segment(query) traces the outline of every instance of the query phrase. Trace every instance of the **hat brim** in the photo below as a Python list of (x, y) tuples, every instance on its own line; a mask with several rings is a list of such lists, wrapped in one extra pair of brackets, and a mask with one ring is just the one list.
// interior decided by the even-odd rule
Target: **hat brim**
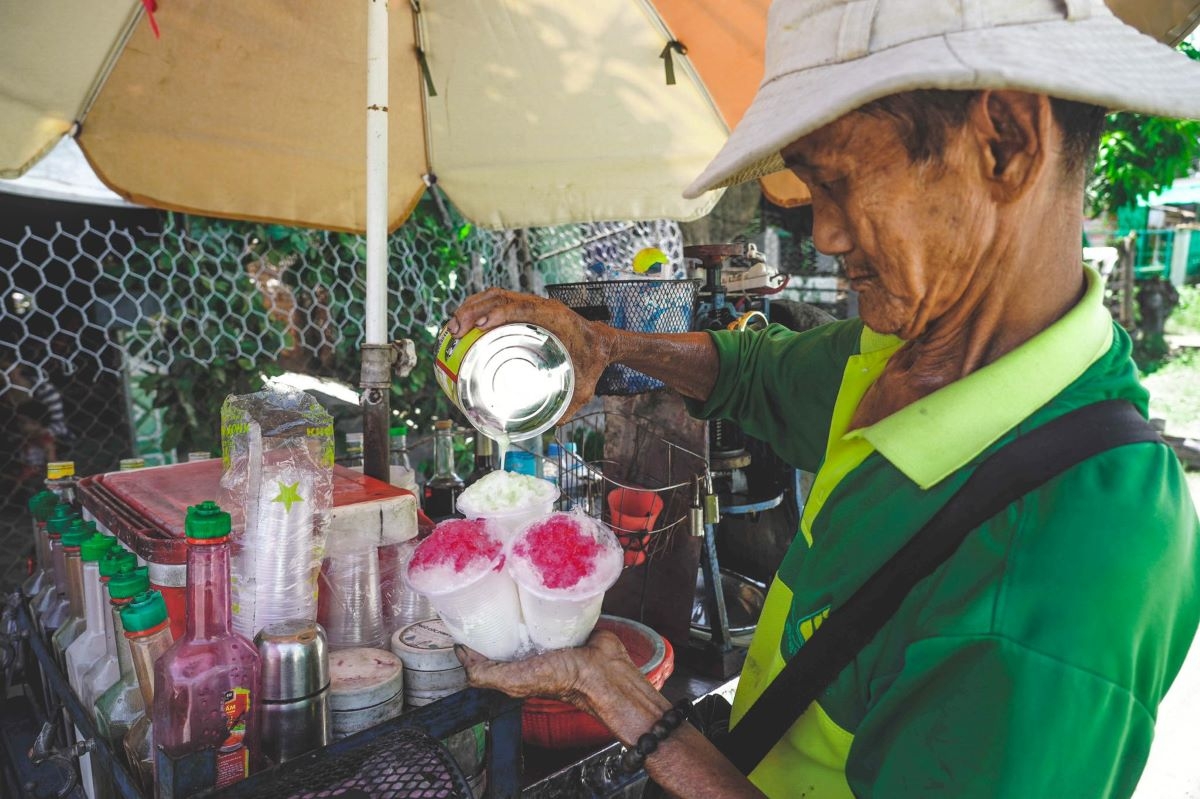
[(1056, 21), (950, 33), (909, 42), (848, 62), (819, 66), (782, 75), (761, 86), (751, 105), (713, 161), (683, 193), (693, 199), (710, 190), (759, 178), (785, 168), (779, 152), (792, 142), (879, 98), (917, 89), (969, 90), (974, 89), (1015, 89), (1122, 110), (1174, 118), (1200, 118), (1200, 64), (1108, 15), (1079, 21)]

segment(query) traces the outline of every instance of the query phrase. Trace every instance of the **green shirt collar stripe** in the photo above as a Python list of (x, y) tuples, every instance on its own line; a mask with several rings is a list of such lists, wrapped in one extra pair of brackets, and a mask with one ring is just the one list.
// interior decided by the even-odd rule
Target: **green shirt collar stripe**
[[(1087, 286), (1083, 298), (1059, 320), (998, 360), (911, 404), (875, 424), (846, 433), (849, 438), (863, 438), (922, 489), (928, 489), (967, 464), (1033, 412), (1059, 394), (1110, 348), (1113, 335), (1111, 317), (1103, 303), (1103, 281), (1097, 272), (1085, 266)], [(879, 349), (897, 340), (863, 328), (862, 350)]]

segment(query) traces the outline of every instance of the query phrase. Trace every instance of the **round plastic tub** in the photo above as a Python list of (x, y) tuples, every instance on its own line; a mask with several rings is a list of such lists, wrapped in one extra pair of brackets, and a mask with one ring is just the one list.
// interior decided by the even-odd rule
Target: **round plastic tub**
[[(603, 724), (588, 714), (567, 703), (555, 700), (535, 697), (525, 700), (522, 713), (522, 737), (525, 743), (549, 749), (566, 749), (598, 746), (613, 740), (613, 736)], [(609, 630), (620, 638), (631, 658), (655, 688), (661, 689), (674, 670), (674, 652), (669, 642), (649, 627), (629, 619), (604, 615), (596, 623), (596, 630)]]

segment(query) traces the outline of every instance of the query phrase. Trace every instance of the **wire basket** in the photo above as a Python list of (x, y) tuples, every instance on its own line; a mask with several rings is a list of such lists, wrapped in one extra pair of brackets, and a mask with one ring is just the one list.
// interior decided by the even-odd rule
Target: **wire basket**
[[(672, 536), (680, 530), (689, 535), (690, 511), (703, 484), (707, 464), (705, 458), (666, 439), (650, 420), (634, 415), (599, 411), (582, 415), (559, 427), (555, 435), (559, 446), (557, 474), (562, 493), (562, 508), (577, 508), (611, 527), (626, 553), (625, 566), (639, 565), (668, 550)], [(636, 453), (636, 457), (614, 458), (616, 452)]]
[[(677, 333), (690, 331), (693, 322), (700, 280), (625, 280), (558, 284), (546, 285), (546, 291), (550, 297), (561, 302), (591, 321), (600, 321), (618, 329), (649, 333)], [(661, 388), (665, 385), (658, 380), (621, 364), (612, 364), (601, 374), (595, 393), (601, 395), (630, 395)]]
[(355, 797), (359, 799), (469, 799), (473, 794), (470, 785), (443, 744), (418, 730), (401, 728), (380, 736), (369, 743), (334, 756), (314, 759), (304, 767), (288, 772), (272, 782), (259, 796), (263, 799), (336, 799), (340, 797)]

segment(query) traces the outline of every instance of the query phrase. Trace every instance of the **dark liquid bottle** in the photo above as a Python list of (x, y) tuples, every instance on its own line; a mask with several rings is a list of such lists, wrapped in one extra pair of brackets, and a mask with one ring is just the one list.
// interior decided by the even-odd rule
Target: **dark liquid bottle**
[(465, 486), (465, 481), (454, 472), (453, 434), (451, 420), (440, 420), (435, 422), (434, 457), (434, 473), (425, 486), (423, 508), (427, 516), (434, 522), (457, 515), (455, 504), (458, 496)]
[(477, 433), (475, 439), (475, 447), (474, 466), (472, 472), (466, 479), (465, 484), (469, 486), (496, 469), (494, 445), (491, 439), (481, 433)]

